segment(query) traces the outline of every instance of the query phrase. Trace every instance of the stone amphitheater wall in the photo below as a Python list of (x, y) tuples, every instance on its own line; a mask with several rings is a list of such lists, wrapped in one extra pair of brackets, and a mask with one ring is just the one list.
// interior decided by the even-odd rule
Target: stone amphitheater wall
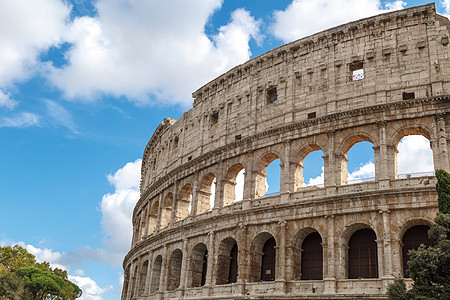
[[(408, 229), (421, 225), (431, 225), (438, 209), (434, 174), (401, 177), (397, 169), (397, 145), (406, 135), (422, 135), (430, 141), (435, 169), (449, 170), (448, 144), (450, 124), (447, 112), (450, 106), (450, 64), (448, 40), (450, 21), (436, 14), (433, 3), (348, 23), (279, 47), (230, 70), (193, 93), (194, 106), (178, 120), (167, 118), (159, 125), (145, 149), (142, 164), (141, 195), (133, 213), (133, 239), (130, 251), (124, 259), (125, 278), (122, 299), (314, 299), (385, 299), (387, 285), (396, 277), (403, 277), (402, 238)], [(356, 234), (365, 230), (375, 234), (375, 276), (351, 279), (349, 245)], [(357, 142), (372, 142), (374, 151), (375, 179), (349, 184), (346, 154)], [(322, 264), (321, 280), (302, 280), (302, 243), (315, 232), (321, 236)], [(303, 184), (303, 159), (314, 150), (323, 150), (324, 185), (306, 188)], [(265, 196), (266, 167), (276, 159), (280, 159), (280, 193)], [(272, 237), (276, 246), (272, 279), (265, 280), (261, 273), (263, 249)], [(230, 252), (234, 242), (237, 246), (237, 279), (228, 283), (224, 277), (230, 268)], [(233, 201), (236, 174), (245, 169), (243, 201)], [(214, 177), (215, 187), (214, 208), (208, 207)], [(364, 79), (353, 80), (353, 71), (363, 68)]]

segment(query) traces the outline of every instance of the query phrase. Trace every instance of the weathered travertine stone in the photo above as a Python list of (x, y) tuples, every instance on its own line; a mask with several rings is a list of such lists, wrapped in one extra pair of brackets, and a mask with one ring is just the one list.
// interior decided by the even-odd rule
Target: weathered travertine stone
[[(156, 130), (145, 149), (142, 166), (141, 196), (133, 212), (133, 239), (130, 251), (124, 259), (125, 276), (122, 299), (384, 299), (388, 283), (403, 275), (402, 237), (413, 226), (430, 225), (437, 211), (437, 199), (434, 176), (397, 178), (397, 145), (405, 135), (422, 135), (429, 139), (433, 150), (434, 167), (449, 171), (449, 140), (450, 74), (449, 20), (436, 14), (433, 3), (348, 23), (282, 46), (234, 68), (194, 92), (194, 106), (178, 120), (166, 118)], [(374, 144), (375, 180), (348, 185), (347, 154), (354, 143), (368, 141)], [(368, 278), (351, 279), (355, 271), (351, 244), (359, 233), (374, 236)], [(303, 162), (306, 156), (317, 149), (324, 152), (324, 187), (303, 187)], [(281, 167), (280, 194), (264, 197), (267, 165), (279, 157)], [(235, 202), (234, 188), (237, 174), (245, 168), (243, 201)], [(301, 259), (319, 254), (320, 269), (308, 275)], [(272, 249), (275, 253), (274, 268), (262, 267), (262, 259)], [(214, 209), (210, 210), (211, 183), (216, 182)], [(309, 242), (319, 247), (319, 251), (305, 251)]]

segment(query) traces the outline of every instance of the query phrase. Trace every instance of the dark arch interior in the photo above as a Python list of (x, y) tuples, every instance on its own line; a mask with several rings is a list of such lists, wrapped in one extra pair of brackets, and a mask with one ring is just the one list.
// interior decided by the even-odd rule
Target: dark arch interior
[(407, 278), (409, 277), (408, 270), (408, 266), (407, 264), (409, 260), (409, 250), (417, 250), (422, 243), (427, 246), (431, 246), (431, 241), (428, 237), (429, 226), (423, 225), (418, 225), (412, 227), (407, 230), (403, 236), (402, 241), (403, 246), (402, 249), (403, 273), (404, 277)]
[(377, 252), (376, 233), (371, 229), (359, 229), (351, 237), (349, 242), (348, 257), (348, 279), (369, 278), (378, 278), (378, 269)]
[(317, 232), (313, 232), (306, 237), (302, 244), (302, 248), (301, 271), (301, 280), (319, 280), (323, 279), (323, 249), (321, 244), (322, 240), (320, 234)]
[(274, 281), (275, 279), (275, 260), (276, 256), (275, 243), (275, 239), (271, 236), (265, 243), (262, 250), (263, 254), (262, 256), (261, 271), (261, 281)]

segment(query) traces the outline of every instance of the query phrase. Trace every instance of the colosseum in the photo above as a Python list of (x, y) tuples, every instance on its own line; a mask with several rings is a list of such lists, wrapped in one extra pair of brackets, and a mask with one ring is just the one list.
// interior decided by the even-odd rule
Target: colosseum
[[(159, 125), (147, 145), (143, 154), (140, 197), (133, 211), (133, 238), (131, 248), (123, 263), (125, 274), (122, 299), (385, 299), (388, 285), (397, 277), (407, 277), (408, 250), (429, 242), (426, 233), (437, 212), (436, 180), (434, 173), (398, 175), (397, 156), (399, 141), (408, 135), (421, 135), (430, 141), (434, 169), (449, 170), (448, 146), (450, 126), (450, 71), (449, 20), (437, 14), (433, 3), (363, 19), (323, 31), (279, 47), (236, 67), (208, 83), (193, 93), (193, 107), (178, 120), (167, 118)], [(354, 145), (364, 141), (373, 143), (374, 179), (348, 181), (347, 154)], [(305, 186), (303, 171), (305, 157), (317, 150), (323, 151), (324, 183), (316, 186)], [(268, 195), (265, 190), (268, 164), (280, 159), (279, 193)], [(244, 173), (243, 194), (237, 199), (236, 186), (238, 173)]]

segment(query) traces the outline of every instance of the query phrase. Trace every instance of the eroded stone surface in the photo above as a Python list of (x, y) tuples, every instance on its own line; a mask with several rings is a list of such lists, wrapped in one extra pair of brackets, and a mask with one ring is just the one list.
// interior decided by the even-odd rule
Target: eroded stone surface
[[(156, 130), (145, 149), (142, 167), (141, 196), (133, 212), (134, 235), (130, 251), (124, 259), (125, 278), (122, 299), (247, 299), (260, 296), (269, 299), (385, 299), (387, 285), (396, 277), (403, 277), (402, 237), (408, 229), (418, 225), (430, 225), (437, 211), (437, 198), (434, 175), (398, 179), (396, 158), (398, 142), (406, 135), (418, 134), (430, 139), (435, 169), (449, 170), (448, 135), (449, 125), (447, 112), (450, 102), (449, 20), (435, 13), (434, 5), (430, 4), (376, 16), (346, 24), (282, 46), (232, 69), (194, 92), (194, 106), (178, 120), (166, 118)], [(369, 229), (376, 235), (376, 269), (376, 278), (349, 279), (349, 243), (357, 231)], [(368, 141), (374, 144), (375, 180), (347, 185), (347, 153), (354, 143)], [(302, 280), (303, 241), (317, 231), (322, 241), (322, 279)], [(303, 187), (302, 164), (307, 154), (319, 149), (324, 153), (324, 187)], [(279, 158), (281, 163), (280, 194), (265, 197), (265, 169), (269, 163)], [(264, 245), (272, 236), (275, 240), (274, 281), (260, 281)], [(244, 200), (234, 203), (235, 176), (245, 168)], [(233, 258), (229, 254), (235, 242), (237, 246), (237, 279), (228, 283)], [(214, 209), (210, 210), (209, 202), (214, 177), (216, 184)]]

